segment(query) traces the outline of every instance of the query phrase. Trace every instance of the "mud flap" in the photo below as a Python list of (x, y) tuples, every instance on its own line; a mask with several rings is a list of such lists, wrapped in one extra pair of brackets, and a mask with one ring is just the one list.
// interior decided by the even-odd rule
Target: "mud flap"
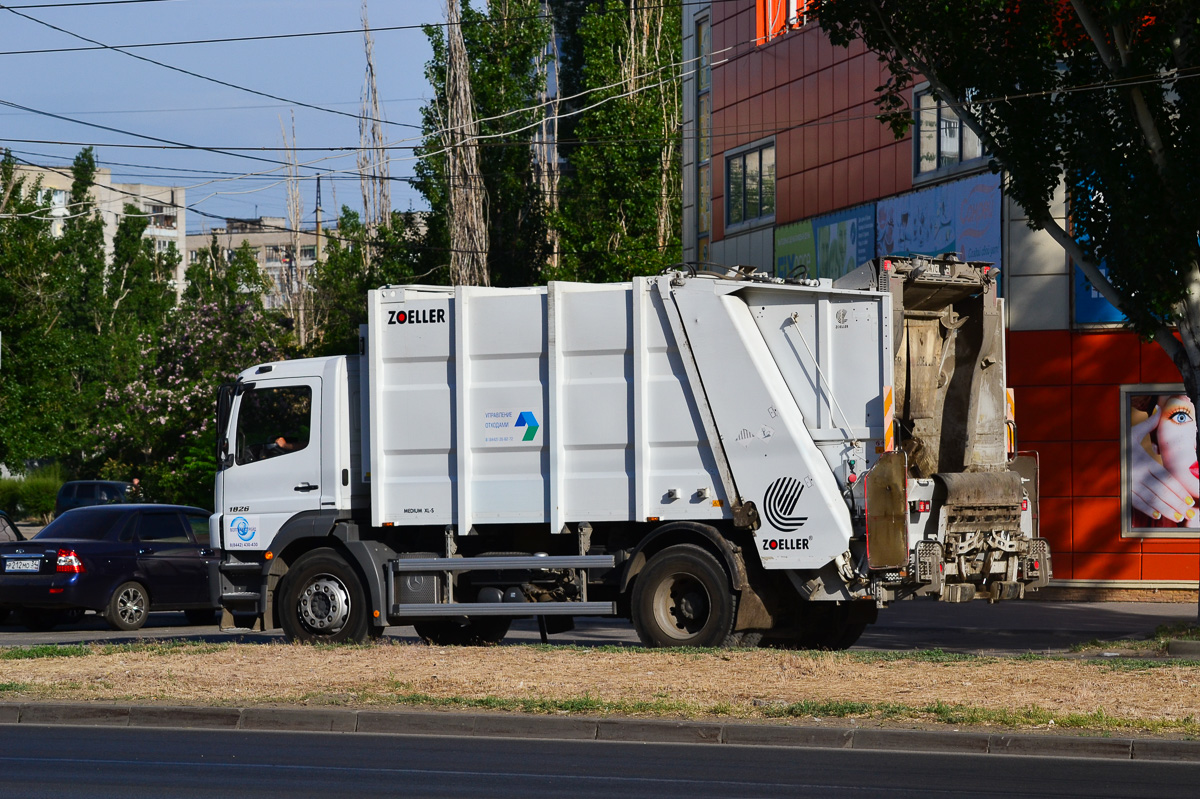
[(902, 450), (882, 454), (866, 476), (865, 488), (866, 494), (868, 564), (870, 569), (888, 569), (904, 567), (908, 561), (907, 525), (908, 521), (907, 490), (907, 456)]

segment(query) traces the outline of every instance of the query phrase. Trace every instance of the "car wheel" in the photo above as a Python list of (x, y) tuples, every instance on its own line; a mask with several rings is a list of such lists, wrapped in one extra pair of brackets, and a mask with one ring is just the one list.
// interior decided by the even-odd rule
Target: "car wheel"
[(187, 622), (192, 625), (209, 625), (218, 623), (218, 611), (211, 609), (190, 609), (184, 611)]
[(131, 581), (119, 586), (114, 592), (104, 612), (105, 621), (116, 630), (131, 631), (139, 629), (145, 624), (150, 605), (149, 598), (145, 588), (139, 583)]
[(365, 644), (369, 639), (370, 618), (365, 593), (355, 570), (334, 550), (325, 548), (312, 551), (301, 557), (287, 572), (280, 586), (281, 600), (279, 607), (280, 624), (288, 641)]
[(414, 623), (414, 628), (418, 636), (427, 643), (442, 646), (486, 646), (499, 644), (507, 634), (511, 624), (511, 619), (507, 617), (477, 617), (465, 619), (443, 619)]
[(708, 647), (729, 645), (737, 605), (726, 573), (715, 557), (701, 547), (689, 544), (670, 546), (654, 555), (636, 579), (632, 599), (632, 613), (634, 625), (641, 641), (649, 647)]

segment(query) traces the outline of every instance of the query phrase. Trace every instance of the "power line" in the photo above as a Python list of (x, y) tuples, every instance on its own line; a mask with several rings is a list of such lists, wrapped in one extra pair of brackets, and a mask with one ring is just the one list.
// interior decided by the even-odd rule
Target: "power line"
[[(251, 160), (281, 165), (286, 165), (286, 162), (232, 151), (226, 151), (220, 148), (191, 145), (159, 137), (138, 133), (96, 123), (87, 122), (21, 105), (10, 101), (0, 99), (0, 105), (31, 113), (77, 124), (159, 143), (156, 148), (161, 149), (165, 146), (172, 149), (199, 150)], [(41, 141), (37, 143), (64, 144), (71, 144), (64, 142)], [(96, 146), (85, 143), (81, 146)], [(26, 141), (24, 140), (8, 139), (11, 141)], [(102, 145), (106, 146), (121, 146), (119, 145)], [(148, 148), (153, 145), (143, 145)]]
[[(59, 113), (77, 115), (150, 114), (207, 112), (218, 111), (234, 111), (291, 108), (291, 104), (283, 103), (266, 104), (217, 106), (177, 108), (119, 109), (107, 109), (98, 111), (90, 110), (66, 110)], [(380, 102), (387, 103), (426, 102), (429, 98), (424, 97), (384, 99)], [(336, 101), (327, 103), (323, 105), (358, 105), (361, 101)], [(0, 113), (0, 116), (15, 116), (15, 113)]]
[[(15, 10), (11, 7), (0, 5), (0, 9), (7, 10), (15, 15), (51, 29), (92, 44), (106, 50), (110, 50), (140, 61), (229, 88), (274, 100), (310, 109), (361, 120), (376, 121), (369, 117), (287, 98), (253, 89), (162, 62), (117, 47), (111, 46)], [(380, 120), (384, 124), (419, 129), (419, 125)]]
[(90, 6), (105, 6), (169, 2), (177, 2), (177, 0), (86, 0), (75, 2), (28, 4), (8, 6), (8, 8), (25, 9), (58, 8)]
[[(118, 49), (124, 50), (148, 48), (248, 42), (347, 35), (358, 35), (367, 31), (363, 28), (280, 34), (271, 34), (203, 39), (132, 43), (119, 45), (106, 45), (95, 43), (89, 47), (68, 47), (5, 51), (0, 51), (0, 56), (15, 55), (51, 54)], [(554, 14), (537, 14), (521, 16), (501, 17), (486, 16), (476, 20), (462, 20), (458, 25), (483, 25), (500, 23), (554, 20)], [(110, 5), (138, 2), (168, 2), (173, 0), (110, 0), (106, 1), (53, 4), (7, 5), (0, 8), (17, 9), (57, 8), (75, 6)], [(448, 28), (452, 24), (448, 22), (432, 22), (410, 25), (384, 26), (370, 29), (371, 33), (413, 30), (424, 30), (428, 28)], [(668, 3), (655, 5), (638, 5), (636, 10), (650, 10), (679, 7), (710, 5), (710, 0), (697, 0), (693, 2)], [(594, 16), (607, 13), (627, 13), (629, 9), (622, 7), (605, 8), (600, 11), (588, 11), (585, 16)]]

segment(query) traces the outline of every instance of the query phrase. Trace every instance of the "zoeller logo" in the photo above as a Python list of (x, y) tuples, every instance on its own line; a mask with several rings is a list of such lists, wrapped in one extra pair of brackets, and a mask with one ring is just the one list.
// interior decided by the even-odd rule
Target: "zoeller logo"
[(538, 422), (532, 412), (521, 412), (514, 426), (519, 427), (525, 426), (527, 429), (521, 441), (527, 442), (533, 440), (537, 433), (539, 428)]
[(419, 309), (408, 311), (388, 311), (388, 325), (403, 324), (414, 324), (445, 323), (445, 309), (441, 308), (435, 309)]
[(781, 532), (792, 532), (805, 524), (808, 517), (793, 515), (806, 484), (811, 483), (811, 479), (804, 481), (794, 478), (779, 478), (769, 485), (764, 495), (765, 516), (769, 524), (775, 529)]

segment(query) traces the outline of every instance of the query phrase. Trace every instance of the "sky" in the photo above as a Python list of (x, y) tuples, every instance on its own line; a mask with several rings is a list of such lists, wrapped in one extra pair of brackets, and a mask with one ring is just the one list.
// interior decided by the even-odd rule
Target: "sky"
[[(360, 210), (361, 198), (353, 149), (359, 142), (358, 122), (366, 65), (361, 28), (361, 0), (147, 0), (80, 4), (80, 0), (15, 0), (0, 7), (0, 145), (24, 161), (66, 169), (83, 146), (94, 145), (98, 165), (112, 170), (114, 182), (185, 187), (189, 234), (224, 225), (223, 218), (287, 217), (281, 151), (284, 141), (281, 123), (294, 130), (301, 165), (304, 228), (315, 222), (317, 174), (321, 174), (322, 220), (333, 220), (342, 204)], [(378, 88), (391, 155), (391, 176), (403, 178), (413, 175), (412, 146), (418, 142), (421, 106), (433, 93), (423, 74), (432, 50), (420, 25), (445, 23), (443, 0), (367, 0)], [(346, 34), (130, 48), (128, 53), (196, 74), (190, 75), (81, 40), (72, 33), (110, 47), (203, 40), (318, 33), (349, 30)], [(391, 197), (396, 210), (425, 209), (423, 198), (405, 182), (393, 181)], [(85, 51), (28, 53), (23, 51), (84, 47)], [(280, 97), (272, 100), (244, 89)]]

